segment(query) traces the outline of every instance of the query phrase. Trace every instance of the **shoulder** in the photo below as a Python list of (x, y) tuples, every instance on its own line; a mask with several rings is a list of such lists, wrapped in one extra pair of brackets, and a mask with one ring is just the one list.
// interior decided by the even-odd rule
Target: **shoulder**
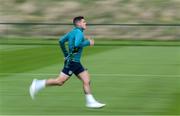
[(77, 28), (76, 27), (73, 31), (76, 33), (78, 33), (82, 34), (82, 31)]
[(83, 32), (78, 29), (74, 29), (73, 31), (73, 35), (80, 36), (80, 37), (83, 36)]

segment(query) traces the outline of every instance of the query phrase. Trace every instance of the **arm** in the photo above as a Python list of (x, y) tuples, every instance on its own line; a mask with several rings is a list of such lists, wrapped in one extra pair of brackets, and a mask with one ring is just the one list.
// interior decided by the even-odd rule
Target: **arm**
[(90, 40), (87, 39), (83, 41), (81, 45), (83, 47), (90, 46)]
[[(94, 39), (87, 39), (85, 40), (89, 41), (89, 45), (92, 46), (94, 46)], [(86, 45), (87, 45), (87, 44), (86, 43)]]
[[(78, 48), (78, 47), (86, 47), (87, 46), (93, 45), (91, 44), (91, 40), (90, 39), (88, 40), (88, 39), (86, 39), (84, 40), (84, 37), (83, 34), (81, 32), (76, 33), (76, 35), (75, 35), (75, 48)], [(84, 40), (84, 41), (83, 41)]]
[(67, 35), (68, 34), (65, 35), (59, 39), (59, 44), (64, 55), (64, 57), (67, 57), (68, 55), (68, 51), (66, 49), (65, 42), (68, 40)]

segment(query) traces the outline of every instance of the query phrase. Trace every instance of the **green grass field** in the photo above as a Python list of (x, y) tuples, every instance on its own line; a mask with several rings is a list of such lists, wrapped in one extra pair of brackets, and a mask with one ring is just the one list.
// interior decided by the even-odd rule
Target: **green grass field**
[(98, 41), (96, 46), (86, 48), (83, 55), (82, 62), (88, 69), (91, 75), (93, 93), (98, 100), (108, 105), (101, 109), (89, 109), (85, 107), (85, 99), (83, 94), (81, 82), (74, 76), (62, 87), (54, 87), (46, 88), (37, 95), (36, 100), (31, 100), (29, 93), (29, 89), (32, 79), (36, 78), (39, 79), (44, 79), (53, 78), (57, 76), (61, 70), (63, 65), (63, 59), (62, 54), (56, 41), (52, 40), (38, 40), (34, 39), (28, 40), (17, 40), (1, 39), (0, 42), (0, 115), (10, 115), (14, 114), (19, 115), (39, 115), (43, 114), (50, 115), (111, 115), (125, 114), (127, 115), (136, 114), (147, 115), (158, 114), (156, 115), (164, 114), (180, 114), (180, 42), (157, 42), (149, 41), (151, 42), (139, 41)]

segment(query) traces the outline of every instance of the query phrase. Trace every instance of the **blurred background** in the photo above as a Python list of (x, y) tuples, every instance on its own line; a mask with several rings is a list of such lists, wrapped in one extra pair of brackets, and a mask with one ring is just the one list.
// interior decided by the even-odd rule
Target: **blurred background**
[[(180, 34), (180, 23), (179, 25), (180, 17), (180, 1), (178, 0), (127, 0), (63, 0), (1, 0), (0, 9), (0, 36), (38, 36), (47, 38), (48, 37), (56, 37), (70, 30), (72, 26), (72, 18), (76, 16), (83, 15), (86, 19), (88, 24), (95, 24), (93, 25), (89, 25), (88, 31), (85, 33), (96, 38), (117, 39), (148, 39), (152, 40), (156, 39), (167, 40), (179, 40)], [(16, 23), (14, 24), (1, 24), (3, 23)], [(161, 25), (150, 25), (152, 24), (163, 24)], [(116, 24), (126, 24), (124, 25), (114, 25)], [(138, 24), (136, 25), (127, 25), (129, 24)], [(15, 24), (17, 23), (23, 23), (21, 24)], [(112, 25), (106, 25), (108, 24), (114, 24)]]

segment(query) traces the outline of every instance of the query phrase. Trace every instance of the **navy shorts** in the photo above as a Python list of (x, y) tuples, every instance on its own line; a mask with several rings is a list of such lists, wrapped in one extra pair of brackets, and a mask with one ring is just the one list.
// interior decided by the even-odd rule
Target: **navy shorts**
[(85, 71), (85, 70), (81, 63), (80, 62), (68, 61), (70, 62), (65, 61), (64, 64), (64, 68), (62, 70), (63, 73), (69, 76), (73, 76), (71, 75), (74, 74), (77, 76), (82, 72)]

